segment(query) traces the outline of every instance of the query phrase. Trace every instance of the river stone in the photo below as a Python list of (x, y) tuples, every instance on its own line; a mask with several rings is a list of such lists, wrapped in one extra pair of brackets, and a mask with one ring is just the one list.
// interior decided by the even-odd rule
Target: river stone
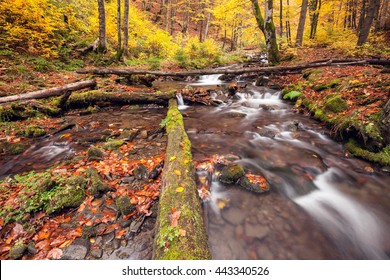
[(259, 259), (266, 260), (272, 260), (274, 259), (274, 255), (273, 254), (269, 249), (266, 244), (260, 243), (257, 249), (257, 255)]
[(101, 150), (98, 148), (94, 146), (92, 146), (88, 149), (87, 153), (87, 157), (88, 161), (100, 161), (102, 160), (105, 153)]
[(82, 238), (78, 238), (68, 247), (66, 247), (63, 251), (62, 259), (65, 260), (84, 260), (90, 248), (90, 242), (87, 240)]
[(147, 180), (149, 176), (148, 177), (149, 173), (147, 167), (141, 164), (136, 167), (133, 172), (134, 176), (137, 180)]
[(299, 126), (299, 122), (297, 120), (293, 120), (293, 121), (288, 122), (286, 126), (287, 130), (292, 131), (290, 132), (294, 132), (297, 131)]
[(125, 216), (131, 213), (136, 209), (136, 205), (131, 204), (130, 199), (128, 196), (124, 196), (122, 197), (118, 197), (120, 198), (116, 199), (116, 205), (121, 214)]
[(219, 177), (219, 181), (226, 184), (235, 184), (239, 179), (245, 175), (245, 172), (242, 166), (236, 164), (232, 164), (223, 168)]
[(16, 260), (22, 258), (22, 257), (28, 248), (28, 246), (24, 244), (17, 243), (10, 249), (9, 254), (9, 259), (14, 260)]
[(268, 227), (262, 225), (256, 224), (251, 224), (247, 222), (246, 222), (244, 227), (245, 233), (246, 236), (254, 238), (260, 239), (260, 240), (264, 238), (268, 235), (269, 231)]
[(242, 176), (239, 180), (239, 186), (243, 188), (252, 192), (259, 193), (263, 193), (269, 191), (270, 187), (268, 181), (266, 184), (266, 189), (260, 188), (262, 187), (258, 184), (252, 183), (246, 176)]
[(148, 131), (146, 130), (142, 130), (139, 134), (139, 138), (142, 139), (147, 139), (148, 137)]
[(228, 112), (224, 114), (225, 116), (233, 118), (244, 118), (248, 115), (246, 114), (241, 112), (231, 111), (232, 112)]
[(223, 208), (222, 215), (223, 219), (229, 223), (236, 226), (237, 225), (241, 224), (245, 219), (246, 218), (246, 214), (245, 211), (242, 211), (238, 209), (232, 208), (225, 208), (224, 210)]
[(103, 250), (99, 248), (91, 250), (90, 254), (93, 258), (98, 259), (102, 258), (103, 254)]

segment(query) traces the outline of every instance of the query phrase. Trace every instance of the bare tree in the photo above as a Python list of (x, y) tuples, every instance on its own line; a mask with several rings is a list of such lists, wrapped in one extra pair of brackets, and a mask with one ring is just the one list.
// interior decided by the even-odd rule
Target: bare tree
[(303, 40), (303, 36), (306, 18), (307, 11), (308, 5), (308, 0), (302, 0), (302, 3), (300, 15), (297, 32), (296, 41), (296, 46), (302, 46)]

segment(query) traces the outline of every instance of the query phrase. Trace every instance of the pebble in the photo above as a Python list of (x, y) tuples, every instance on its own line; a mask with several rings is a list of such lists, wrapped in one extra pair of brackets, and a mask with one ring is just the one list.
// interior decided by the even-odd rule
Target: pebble
[(62, 259), (69, 260), (84, 260), (89, 250), (90, 245), (89, 241), (81, 238), (78, 238), (68, 247), (65, 248), (63, 252)]
[(102, 258), (103, 254), (103, 250), (98, 248), (99, 249), (95, 249), (91, 250), (90, 254), (93, 258), (98, 259)]
[(274, 259), (274, 255), (273, 254), (265, 244), (260, 244), (257, 249), (257, 255), (259, 259), (267, 260), (271, 260)]
[(247, 215), (244, 211), (240, 211), (239, 209), (231, 208), (227, 208), (225, 211), (225, 208), (222, 212), (222, 216), (224, 219), (224, 220), (233, 225), (237, 225), (242, 224)]
[(268, 227), (261, 225), (258, 224), (254, 225), (247, 222), (246, 222), (244, 227), (246, 236), (259, 239), (263, 239), (264, 238), (268, 235), (269, 231)]

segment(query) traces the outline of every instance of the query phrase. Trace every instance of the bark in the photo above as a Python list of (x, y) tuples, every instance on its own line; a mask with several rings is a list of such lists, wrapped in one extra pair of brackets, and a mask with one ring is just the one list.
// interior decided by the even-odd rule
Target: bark
[(315, 37), (318, 24), (319, 14), (321, 8), (322, 2), (321, 0), (313, 0), (312, 2), (311, 0), (309, 11), (310, 9), (311, 17), (311, 22), (310, 35), (310, 39), (314, 39)]
[(265, 9), (265, 34), (267, 50), (268, 57), (268, 61), (273, 64), (277, 64), (280, 60), (280, 56), (278, 47), (276, 39), (276, 33), (274, 24), (273, 19), (273, 0), (266, 0)]
[(203, 219), (201, 206), (195, 181), (195, 171), (192, 160), (191, 149), (191, 144), (184, 129), (183, 118), (179, 111), (175, 100), (170, 100), (167, 118), (166, 129), (168, 136), (168, 141), (165, 161), (161, 183), (161, 190), (153, 254), (153, 259), (183, 260), (196, 259), (211, 259), (211, 254), (208, 245), (208, 239)]
[(382, 116), (383, 122), (382, 120), (383, 126), (383, 130), (385, 142), (386, 145), (390, 145), (390, 98), (385, 105), (383, 111)]
[(185, 2), (185, 9), (183, 15), (183, 24), (182, 33), (186, 34), (188, 32), (190, 16), (190, 2), (191, 1), (187, 0)]
[(105, 7), (104, 0), (98, 0), (98, 4), (99, 22), (99, 35), (98, 52), (104, 52), (107, 50), (106, 31), (106, 24)]
[(370, 31), (375, 15), (376, 14), (380, 4), (380, 0), (369, 0), (368, 7), (368, 9), (365, 17), (363, 20), (361, 30), (360, 28), (359, 33), (357, 45), (361, 46), (367, 41)]
[(378, 25), (379, 23), (379, 29), (381, 29), (381, 30), (386, 28), (386, 24), (388, 9), (389, 0), (384, 0), (381, 11), (380, 15), (380, 19)]
[(123, 41), (124, 39), (123, 45), (124, 55), (127, 56), (128, 56), (129, 52), (128, 51), (129, 31), (129, 11), (130, 7), (129, 0), (125, 0), (124, 5), (124, 13), (123, 32)]
[(305, 25), (307, 11), (308, 5), (308, 0), (302, 0), (302, 4), (301, 9), (298, 26), (296, 41), (296, 46), (302, 46), (303, 41), (303, 37)]
[(97, 85), (95, 80), (88, 80), (86, 81), (78, 82), (58, 87), (31, 92), (23, 94), (19, 94), (0, 98), (0, 103), (14, 102), (14, 101), (34, 99), (40, 99), (55, 96), (59, 96), (67, 92), (75, 91), (78, 90), (86, 88), (93, 88)]
[(117, 29), (118, 45), (117, 52), (120, 54), (122, 51), (122, 47), (121, 25), (121, 0), (117, 0)]
[(330, 66), (334, 67), (366, 65), (375, 65), (390, 66), (390, 60), (350, 60), (326, 60), (322, 62), (310, 63), (292, 66), (282, 66), (264, 67), (244, 68), (232, 70), (233, 69), (208, 69), (187, 71), (173, 72), (154, 71), (142, 70), (135, 70), (111, 68), (104, 68), (82, 69), (78, 70), (76, 73), (83, 74), (107, 75), (112, 74), (121, 76), (136, 75), (146, 75), (165, 76), (165, 77), (174, 76), (182, 77), (193, 76), (219, 74), (235, 74), (237, 75), (251, 73), (265, 74), (276, 73), (284, 73), (294, 71), (299, 71), (303, 69), (325, 67)]
[(261, 31), (265, 34), (265, 27), (264, 18), (262, 16), (260, 8), (257, 0), (251, 0), (252, 4), (253, 11), (256, 19), (257, 24)]
[(279, 13), (280, 13), (279, 17), (280, 25), (280, 37), (283, 37), (283, 0), (280, 0), (280, 8)]

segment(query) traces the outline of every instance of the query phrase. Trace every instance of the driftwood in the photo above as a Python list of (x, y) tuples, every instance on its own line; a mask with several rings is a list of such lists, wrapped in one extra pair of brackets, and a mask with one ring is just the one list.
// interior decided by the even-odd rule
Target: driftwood
[(20, 94), (3, 97), (0, 98), (0, 103), (14, 102), (14, 101), (34, 99), (40, 99), (50, 97), (57, 96), (74, 91), (86, 88), (92, 88), (96, 87), (96, 80), (86, 80), (88, 81), (83, 81), (65, 85), (63, 86), (31, 92), (23, 94)]
[(192, 161), (191, 148), (191, 144), (184, 129), (183, 118), (177, 107), (176, 101), (173, 99), (169, 101), (169, 108), (165, 125), (168, 136), (168, 141), (161, 184), (161, 192), (159, 202), (159, 206), (153, 255), (153, 259), (174, 259), (178, 260), (199, 259), (211, 259), (211, 254), (208, 245), (208, 239), (202, 215), (202, 211), (195, 181), (195, 170)]
[(134, 75), (144, 75), (167, 76), (181, 76), (179, 77), (219, 74), (232, 74), (239, 75), (249, 73), (267, 74), (288, 72), (293, 71), (297, 71), (310, 68), (315, 68), (331, 66), (333, 67), (344, 66), (374, 65), (390, 66), (390, 60), (375, 60), (371, 59), (369, 60), (328, 60), (324, 62), (307, 63), (302, 65), (288, 66), (258, 67), (252, 68), (230, 69), (207, 69), (187, 71), (173, 72), (154, 71), (142, 70), (121, 69), (109, 68), (103, 68), (81, 69), (77, 70), (77, 73), (83, 74), (107, 75), (112, 74), (121, 76)]

